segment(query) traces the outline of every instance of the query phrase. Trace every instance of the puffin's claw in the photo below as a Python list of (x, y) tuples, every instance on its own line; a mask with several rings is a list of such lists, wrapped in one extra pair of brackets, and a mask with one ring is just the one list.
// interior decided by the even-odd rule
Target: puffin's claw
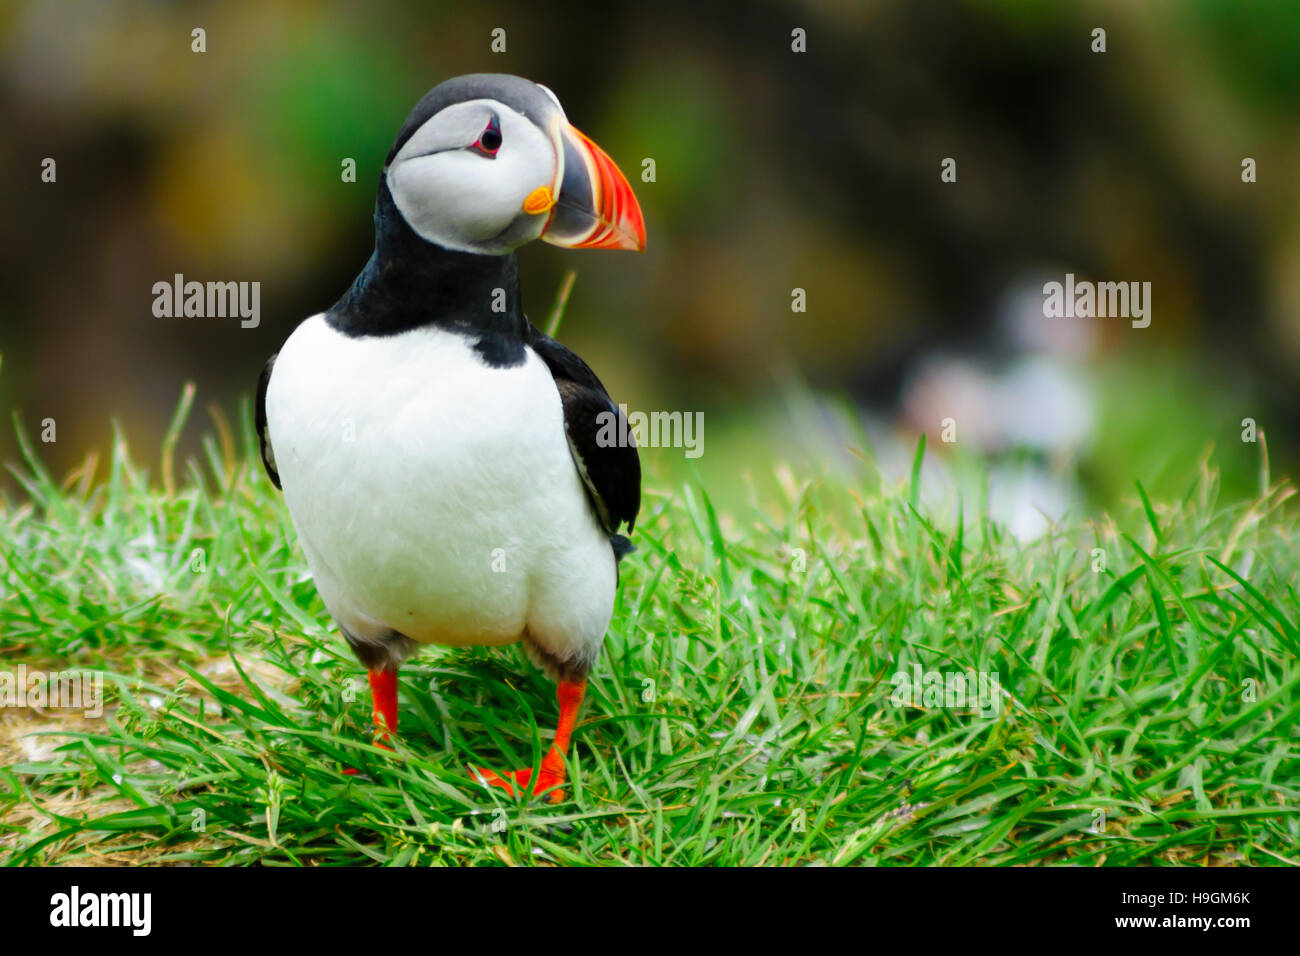
[[(373, 741), (374, 746), (383, 750), (391, 752), (395, 752), (394, 748), (383, 742), (385, 739), (391, 739), (391, 735), (384, 733)], [(348, 767), (341, 772), (345, 775), (352, 776), (360, 775), (361, 771), (356, 768)]]

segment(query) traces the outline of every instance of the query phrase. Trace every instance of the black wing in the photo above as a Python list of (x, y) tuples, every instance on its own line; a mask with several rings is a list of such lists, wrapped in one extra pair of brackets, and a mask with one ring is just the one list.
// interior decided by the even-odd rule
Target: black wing
[(620, 557), (630, 549), (630, 543), (616, 533), (626, 523), (629, 534), (633, 530), (640, 503), (641, 470), (637, 450), (623, 411), (613, 402), (597, 376), (581, 358), (529, 324), (528, 344), (544, 361), (552, 373), (562, 401), (566, 430), (572, 456), (599, 518)]
[(256, 394), (255, 407), (255, 428), (259, 441), (262, 460), (268, 475), (277, 489), (282, 487), (276, 467), (274, 453), (270, 439), (265, 406), (267, 391), (278, 352), (270, 357), (260, 376)]

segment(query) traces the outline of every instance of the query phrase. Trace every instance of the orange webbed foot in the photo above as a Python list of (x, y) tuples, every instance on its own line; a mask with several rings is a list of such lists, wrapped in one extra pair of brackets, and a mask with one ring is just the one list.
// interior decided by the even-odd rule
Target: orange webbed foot
[(503, 789), (507, 794), (514, 796), (521, 791), (529, 792), (533, 795), (547, 793), (546, 798), (549, 803), (555, 804), (564, 800), (565, 794), (562, 789), (554, 789), (565, 781), (563, 758), (552, 748), (543, 761), (533, 786), (528, 787), (534, 776), (534, 768), (526, 768), (507, 772), (503, 775), (485, 767), (471, 767), (472, 774), (487, 786)]
[(560, 712), (554, 743), (545, 756), (534, 780), (533, 768), (512, 771), (502, 775), (487, 768), (470, 768), (475, 777), (487, 785), (503, 789), (513, 797), (521, 790), (528, 791), (530, 782), (532, 796), (549, 791), (546, 799), (553, 805), (566, 799), (564, 791), (556, 788), (566, 780), (564, 757), (585, 691), (585, 680), (574, 681), (561, 681), (557, 687), (557, 697)]

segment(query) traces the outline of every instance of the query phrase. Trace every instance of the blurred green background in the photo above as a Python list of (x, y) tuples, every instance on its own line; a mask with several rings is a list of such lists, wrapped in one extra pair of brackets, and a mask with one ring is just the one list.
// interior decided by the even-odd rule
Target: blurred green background
[[(520, 254), (527, 310), (540, 324), (568, 267), (579, 274), (561, 333), (630, 409), (703, 412), (704, 455), (691, 463), (680, 449), (645, 449), (651, 475), (701, 474), (715, 500), (739, 502), (788, 463), (798, 471), (904, 475), (919, 432), (928, 433), (938, 495), (990, 476), (989, 503), (1025, 536), (1040, 531), (1038, 514), (1080, 516), (1132, 495), (1135, 478), (1154, 493), (1182, 494), (1209, 449), (1232, 495), (1256, 488), (1261, 446), (1241, 441), (1245, 417), (1267, 432), (1274, 475), (1293, 467), (1300, 429), (1294, 396), (1300, 348), (1300, 4), (1233, 0), (1071, 3), (1048, 0), (586, 4), (519, 2), (200, 3), (7, 1), (0, 9), (0, 172), (5, 210), (0, 257), (0, 408), (13, 409), (33, 437), (53, 417), (58, 437), (41, 452), (58, 473), (110, 442), (110, 419), (118, 416), (137, 449), (155, 449), (186, 380), (232, 418), (249, 398), (263, 362), (301, 319), (331, 306), (369, 256), (374, 189), (391, 139), (415, 100), (443, 78), (470, 71), (514, 72), (552, 87), (572, 120), (614, 156), (633, 182), (646, 215), (649, 245), (643, 256), (526, 247)], [(1069, 272), (1090, 280), (1152, 282), (1152, 325), (1136, 330), (1122, 319), (1044, 319), (1041, 286)], [(151, 286), (178, 273), (189, 279), (261, 282), (261, 325), (243, 330), (236, 319), (156, 319)], [(0, 460), (16, 456), (12, 432), (0, 429)], [(942, 158), (957, 159), (957, 183), (940, 182)], [(40, 182), (43, 158), (57, 160), (57, 183)], [(1258, 183), (1242, 183), (1243, 158), (1257, 160)], [(791, 52), (793, 28), (807, 30), (807, 53)], [(341, 161), (356, 159), (357, 183), (341, 181)], [(807, 312), (791, 312), (793, 288), (806, 289)], [(1093, 28), (1106, 29), (1106, 53), (1091, 52)], [(191, 52), (193, 28), (206, 30), (206, 53)], [(496, 27), (506, 29), (506, 53), (489, 49)], [(946, 417), (956, 421), (956, 444), (940, 440)], [(640, 181), (645, 157), (655, 159), (656, 182)], [(182, 449), (196, 449), (200, 428), (190, 426)]]

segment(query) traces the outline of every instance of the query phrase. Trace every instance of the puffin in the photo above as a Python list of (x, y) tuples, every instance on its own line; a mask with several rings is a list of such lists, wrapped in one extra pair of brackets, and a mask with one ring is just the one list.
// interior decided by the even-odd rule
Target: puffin
[(446, 80), (421, 98), (398, 131), (381, 173), (374, 212), (375, 251), (336, 305), (300, 323), (263, 369), (257, 390), (255, 424), (266, 472), (282, 492), (316, 588), (342, 636), (369, 674), (376, 745), (388, 750), (398, 726), (398, 670), (424, 643), (455, 647), (519, 645), (557, 684), (558, 726), (540, 765), (502, 773), (471, 767), (480, 784), (558, 802), (564, 799), (565, 754), (613, 609), (620, 559), (627, 554), (640, 503), (641, 464), (623, 412), (585, 361), (531, 324), (521, 305), (516, 250), (537, 239), (569, 249), (645, 250), (643, 213), (624, 174), (605, 152), (570, 123), (557, 97), (546, 86), (509, 74), (470, 74)]

